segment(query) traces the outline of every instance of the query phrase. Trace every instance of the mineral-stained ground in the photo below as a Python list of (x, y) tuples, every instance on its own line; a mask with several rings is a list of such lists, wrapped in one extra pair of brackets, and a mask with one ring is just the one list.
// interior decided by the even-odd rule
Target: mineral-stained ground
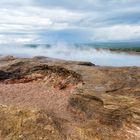
[(66, 61), (42, 57), (27, 58), (1, 57), (0, 60), (0, 140), (139, 140), (140, 138), (140, 67), (106, 67), (96, 66), (89, 62), (82, 62)]

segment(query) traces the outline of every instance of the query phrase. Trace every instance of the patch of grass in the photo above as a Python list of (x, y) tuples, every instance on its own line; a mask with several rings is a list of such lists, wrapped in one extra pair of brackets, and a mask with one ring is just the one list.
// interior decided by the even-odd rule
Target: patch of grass
[(110, 48), (111, 51), (126, 51), (130, 52), (131, 51), (136, 52), (140, 52), (140, 48), (138, 47), (134, 47), (136, 48)]

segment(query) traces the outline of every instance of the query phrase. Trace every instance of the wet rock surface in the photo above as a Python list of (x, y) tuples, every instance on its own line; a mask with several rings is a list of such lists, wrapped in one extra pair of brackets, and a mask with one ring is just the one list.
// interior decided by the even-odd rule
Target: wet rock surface
[[(100, 67), (88, 62), (79, 62), (58, 60), (44, 57), (26, 58), (5, 57), (0, 59), (0, 105), (1, 103), (0, 112), (1, 123), (0, 128), (0, 139), (32, 139), (41, 139), (48, 140), (46, 139), (83, 140), (125, 140), (139, 140), (140, 138), (140, 67), (123, 67), (119, 68), (115, 67)], [(25, 110), (30, 113), (20, 113), (24, 115), (18, 115), (18, 112), (26, 112)], [(37, 121), (42, 122), (38, 127)], [(28, 120), (24, 125), (24, 119)], [(51, 123), (46, 119), (50, 118)]]

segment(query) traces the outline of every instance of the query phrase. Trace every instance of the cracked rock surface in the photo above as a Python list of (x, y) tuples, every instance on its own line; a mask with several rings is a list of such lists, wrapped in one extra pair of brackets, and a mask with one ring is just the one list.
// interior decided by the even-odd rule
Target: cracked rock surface
[(10, 57), (0, 58), (0, 135), (0, 139), (5, 140), (32, 140), (36, 139), (51, 140), (108, 140), (140, 140), (140, 67), (104, 67), (96, 66), (89, 62), (85, 62), (65, 61), (43, 57), (25, 58), (16, 58), (8, 56)]

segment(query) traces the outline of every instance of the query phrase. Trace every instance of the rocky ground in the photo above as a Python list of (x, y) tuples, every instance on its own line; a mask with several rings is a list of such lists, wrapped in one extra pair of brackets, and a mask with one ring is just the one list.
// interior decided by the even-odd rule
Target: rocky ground
[(123, 67), (119, 68), (111, 67), (104, 67), (96, 66), (89, 62), (80, 62), (57, 60), (44, 57), (27, 58), (1, 57), (0, 60), (0, 140), (75, 140), (139, 140), (140, 138), (140, 67)]

